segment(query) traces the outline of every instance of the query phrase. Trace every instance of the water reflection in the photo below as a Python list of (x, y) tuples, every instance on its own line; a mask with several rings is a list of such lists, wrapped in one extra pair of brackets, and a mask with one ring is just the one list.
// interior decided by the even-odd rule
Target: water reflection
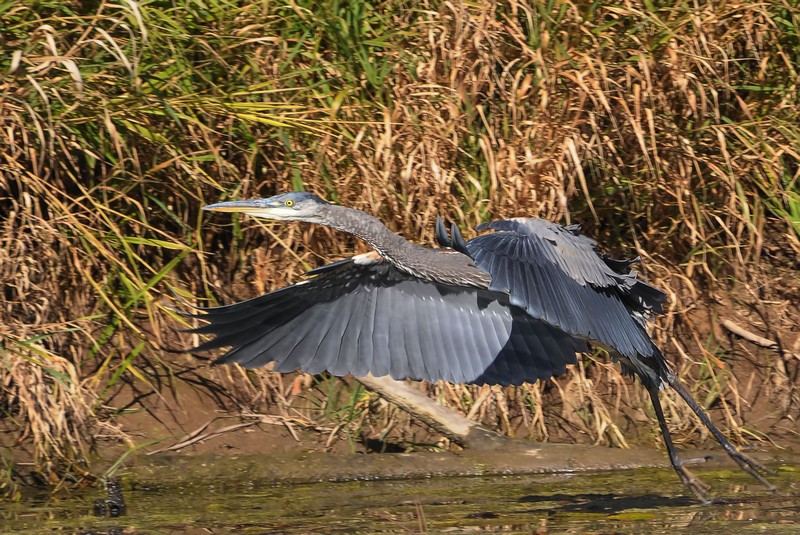
[(155, 484), (122, 478), (128, 516), (113, 519), (94, 516), (93, 509), (100, 492), (63, 501), (39, 496), (0, 509), (0, 532), (53, 533), (167, 533), (184, 534), (206, 532), (223, 533), (245, 531), (259, 533), (441, 532), (456, 533), (467, 531), (547, 533), (613, 532), (617, 533), (730, 532), (798, 533), (800, 529), (796, 469), (785, 469), (772, 479), (785, 494), (773, 495), (734, 472), (703, 471), (703, 477), (715, 483), (715, 494), (728, 498), (727, 503), (702, 506), (689, 497), (669, 469), (610, 472), (490, 477), (435, 478), (419, 480), (278, 485), (249, 480), (237, 471), (227, 478), (169, 481)]

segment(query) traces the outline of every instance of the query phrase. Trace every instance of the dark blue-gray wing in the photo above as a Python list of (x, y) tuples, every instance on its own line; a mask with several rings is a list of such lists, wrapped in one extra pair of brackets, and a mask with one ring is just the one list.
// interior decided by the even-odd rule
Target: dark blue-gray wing
[(509, 304), (507, 295), (475, 288), (457, 287), (422, 281), (400, 272), (388, 263), (360, 265), (353, 262), (323, 272), (314, 278), (241, 303), (203, 310), (197, 316), (209, 323), (192, 331), (216, 336), (196, 349), (205, 350), (226, 346), (231, 348), (216, 363), (239, 363), (247, 367), (258, 367), (274, 361), (276, 371), (287, 372), (299, 369), (312, 374), (327, 370), (334, 375), (390, 375), (396, 379), (409, 378), (418, 380), (500, 384), (506, 385), (549, 378), (564, 372), (567, 365), (576, 363), (576, 352), (586, 351), (586, 343), (529, 315), (524, 310)]
[(478, 230), (493, 229), (498, 232), (477, 237), (467, 242), (467, 248), (476, 265), (492, 275), (491, 290), (508, 293), (512, 304), (523, 308), (531, 315), (576, 336), (598, 342), (627, 356), (650, 355), (653, 350), (652, 342), (640, 324), (644, 315), (660, 311), (665, 295), (655, 288), (640, 281), (631, 273), (622, 273), (621, 262), (609, 263), (596, 253), (594, 241), (580, 234), (576, 227), (565, 227), (539, 219), (515, 219), (479, 225)]

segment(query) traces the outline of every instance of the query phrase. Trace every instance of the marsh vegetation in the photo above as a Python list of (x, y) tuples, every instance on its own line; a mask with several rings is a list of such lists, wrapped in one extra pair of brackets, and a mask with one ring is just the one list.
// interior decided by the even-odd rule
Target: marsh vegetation
[[(251, 448), (279, 448), (285, 441), (319, 449), (448, 448), (448, 443), (349, 380), (207, 366), (207, 361), (184, 352), (198, 341), (173, 329), (191, 326), (173, 311), (178, 297), (200, 304), (228, 303), (299, 280), (305, 270), (363, 249), (363, 244), (320, 227), (209, 219), (199, 209), (206, 203), (304, 189), (375, 215), (409, 239), (432, 244), (437, 213), (468, 230), (489, 219), (533, 215), (565, 223), (582, 222), (587, 233), (617, 255), (642, 257), (642, 276), (670, 293), (668, 312), (654, 327), (654, 335), (691, 391), (736, 444), (758, 444), (796, 439), (798, 418), (800, 199), (800, 6), (795, 2), (540, 2), (340, 1), (248, 2), (43, 2), (0, 5), (0, 297), (0, 424), (3, 459), (0, 492), (14, 496), (20, 482), (80, 487), (99, 475), (89, 460), (95, 452), (131, 453), (191, 444), (259, 426), (265, 434)], [(655, 419), (643, 412), (647, 395), (599, 351), (556, 380), (513, 388), (426, 384), (420, 386), (438, 401), (506, 434), (538, 440), (587, 442), (622, 447), (635, 443), (660, 447)], [(689, 408), (664, 398), (675, 437), (698, 444), (706, 439)], [(160, 434), (159, 425), (175, 421), (185, 436)]]

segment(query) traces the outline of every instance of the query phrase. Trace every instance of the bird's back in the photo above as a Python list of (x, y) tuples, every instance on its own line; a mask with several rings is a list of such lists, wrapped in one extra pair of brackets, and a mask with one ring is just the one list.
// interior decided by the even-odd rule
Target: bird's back
[(480, 288), (488, 288), (491, 281), (491, 276), (489, 272), (476, 266), (474, 260), (468, 256), (452, 249), (434, 249), (407, 242), (405, 247), (386, 258), (399, 269), (422, 280), (439, 283)]

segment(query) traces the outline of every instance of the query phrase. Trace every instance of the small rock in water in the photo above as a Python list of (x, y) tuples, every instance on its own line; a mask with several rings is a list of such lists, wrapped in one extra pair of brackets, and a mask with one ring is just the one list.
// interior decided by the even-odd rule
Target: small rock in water
[(94, 512), (96, 516), (112, 518), (123, 516), (126, 514), (126, 507), (123, 496), (119, 477), (115, 477), (107, 480), (106, 485), (107, 498), (103, 499), (96, 499), (94, 506)]

